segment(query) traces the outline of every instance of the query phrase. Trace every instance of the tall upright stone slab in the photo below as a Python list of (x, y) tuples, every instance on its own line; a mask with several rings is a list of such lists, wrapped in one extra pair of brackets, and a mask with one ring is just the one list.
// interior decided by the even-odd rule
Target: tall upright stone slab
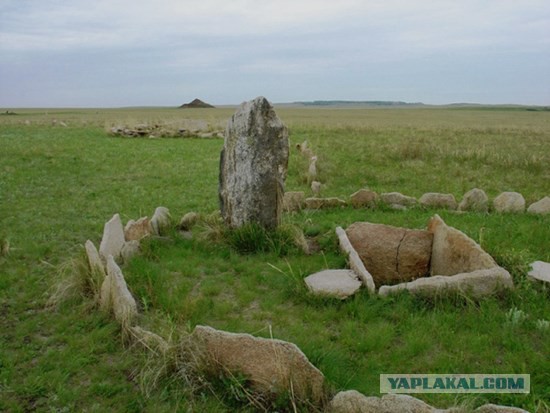
[(222, 216), (229, 227), (239, 227), (247, 223), (255, 223), (267, 228), (275, 228), (279, 223), (283, 207), (284, 185), (287, 173), (289, 150), (288, 131), (268, 101), (262, 96), (251, 101), (243, 103), (229, 121), (225, 133), (225, 140), (220, 159), (219, 194)]

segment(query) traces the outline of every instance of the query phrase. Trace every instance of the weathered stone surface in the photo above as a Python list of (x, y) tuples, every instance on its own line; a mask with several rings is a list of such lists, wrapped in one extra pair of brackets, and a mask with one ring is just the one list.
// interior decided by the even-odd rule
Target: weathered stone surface
[(493, 258), (488, 254), (474, 241), (462, 232), (452, 227), (447, 226), (443, 220), (436, 214), (431, 219), (428, 225), (428, 231), (433, 234), (433, 242), (430, 273), (433, 275), (451, 275), (496, 267), (497, 265)]
[(458, 205), (454, 195), (450, 194), (434, 193), (425, 193), (420, 197), (419, 202), (422, 206), (429, 208), (443, 208), (451, 210), (456, 210)]
[(285, 192), (283, 200), (283, 209), (288, 212), (292, 212), (299, 211), (304, 208), (305, 200), (305, 196), (304, 192)]
[(529, 412), (523, 409), (512, 407), (498, 405), (492, 404), (486, 404), (482, 406), (481, 406), (474, 411), (474, 413), (529, 413)]
[(365, 267), (361, 259), (349, 240), (345, 231), (340, 227), (336, 227), (336, 233), (339, 239), (340, 250), (348, 257), (349, 266), (355, 273), (365, 286), (369, 292), (374, 293), (376, 288), (373, 277), (372, 276)]
[(119, 260), (125, 240), (123, 226), (119, 214), (115, 214), (104, 226), (103, 236), (100, 245), (99, 252), (102, 259), (106, 261), (109, 255), (113, 256), (115, 260)]
[(416, 198), (404, 195), (398, 192), (392, 192), (388, 193), (382, 193), (380, 196), (381, 201), (389, 205), (400, 205), (406, 207), (413, 206), (417, 204)]
[(548, 283), (550, 283), (550, 264), (542, 261), (536, 261), (530, 264), (532, 270), (528, 274), (528, 276), (534, 279)]
[(133, 326), (129, 328), (129, 331), (134, 340), (149, 350), (163, 354), (167, 352), (169, 348), (169, 344), (163, 338), (156, 334), (150, 331), (144, 329), (138, 326)]
[(110, 254), (107, 259), (107, 276), (102, 286), (100, 300), (102, 310), (113, 313), (117, 321), (125, 328), (130, 327), (137, 316), (137, 306), (133, 297), (129, 291), (122, 272)]
[(346, 233), (352, 246), (358, 253), (365, 267), (372, 276), (376, 285), (392, 284), (411, 280), (428, 275), (432, 246), (432, 234), (422, 230), (413, 230), (386, 225), (363, 222), (357, 222), (348, 227)]
[(160, 206), (156, 208), (152, 218), (150, 222), (152, 230), (155, 235), (161, 235), (165, 234), (170, 227), (171, 223), (171, 216), (169, 210), (165, 207)]
[(130, 241), (126, 241), (122, 249), (121, 254), (122, 262), (125, 263), (129, 262), (132, 258), (138, 254), (139, 254), (140, 248), (140, 242), (137, 240), (134, 240)]
[(550, 214), (550, 197), (547, 196), (542, 199), (532, 204), (528, 207), (527, 212), (535, 214)]
[(459, 212), (460, 211), (485, 212), (489, 211), (488, 210), (488, 198), (486, 194), (482, 189), (474, 188), (466, 193), (463, 198), (458, 207)]
[(105, 276), (105, 268), (98, 251), (92, 241), (87, 240), (85, 244), (85, 248), (87, 256), (89, 267), (91, 272), (99, 276)]
[(319, 209), (332, 208), (341, 207), (346, 205), (346, 201), (334, 197), (329, 198), (307, 198), (305, 201), (305, 209)]
[(379, 290), (379, 295), (385, 296), (397, 293), (406, 289), (413, 294), (432, 296), (443, 293), (454, 292), (459, 292), (475, 298), (480, 298), (485, 296), (494, 294), (503, 289), (513, 289), (513, 284), (512, 279), (509, 273), (504, 269), (500, 267), (492, 267), (494, 268), (480, 270), (448, 276), (436, 276), (420, 278), (411, 282), (399, 284), (391, 286), (382, 286)]
[(320, 197), (321, 188), (322, 186), (321, 182), (317, 181), (312, 181), (311, 184), (311, 190), (315, 198), (316, 197)]
[(308, 288), (313, 294), (318, 295), (344, 299), (356, 293), (360, 288), (362, 284), (357, 278), (357, 276), (353, 270), (331, 270), (329, 269), (309, 275), (304, 280)]
[(254, 337), (248, 334), (238, 334), (217, 330), (207, 326), (198, 325), (193, 331), (192, 338), (204, 352), (205, 363), (208, 367), (209, 373), (217, 377), (229, 375), (244, 376), (253, 391), (264, 395), (269, 398), (292, 392), (298, 400), (307, 400), (318, 408), (324, 404), (326, 396), (323, 374), (309, 362), (307, 358), (295, 344), (275, 339), (269, 339)]
[(515, 192), (504, 192), (499, 195), (493, 200), (493, 207), (496, 212), (503, 213), (521, 213), (525, 211), (525, 200), (523, 196), (519, 193)]
[(180, 221), (178, 228), (182, 231), (190, 231), (200, 219), (200, 215), (197, 213), (193, 212), (189, 212), (184, 215)]
[(331, 413), (433, 413), (440, 412), (440, 410), (435, 409), (424, 402), (411, 396), (396, 394), (388, 394), (381, 397), (368, 397), (354, 390), (338, 392), (329, 405), (328, 412)]
[(148, 217), (141, 217), (137, 221), (129, 220), (124, 228), (125, 241), (132, 241), (134, 240), (139, 241), (147, 236), (151, 235), (152, 231), (151, 225)]
[(365, 189), (361, 189), (350, 196), (350, 200), (351, 204), (354, 208), (360, 208), (365, 207), (370, 208), (375, 207), (378, 201), (379, 197), (376, 192)]
[(284, 184), (287, 173), (289, 150), (288, 131), (265, 97), (258, 97), (252, 101), (243, 103), (229, 121), (226, 131), (224, 145), (220, 158), (219, 191), (220, 205), (223, 219), (230, 227), (239, 227), (247, 223), (256, 223), (267, 228), (275, 228), (280, 222), (283, 204)]

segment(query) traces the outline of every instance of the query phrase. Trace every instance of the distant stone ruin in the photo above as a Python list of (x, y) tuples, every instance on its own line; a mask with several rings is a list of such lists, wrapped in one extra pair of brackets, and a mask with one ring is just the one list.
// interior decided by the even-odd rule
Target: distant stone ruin
[(214, 108), (214, 106), (207, 103), (197, 98), (192, 101), (188, 103), (185, 103), (179, 107), (184, 109), (187, 108)]
[(243, 103), (229, 121), (225, 134), (224, 146), (220, 156), (219, 193), (221, 212), (226, 224), (231, 227), (239, 227), (248, 223), (254, 223), (271, 230), (279, 225), (283, 208), (284, 184), (287, 174), (289, 151), (288, 130), (277, 116), (271, 104), (262, 96), (251, 101)]

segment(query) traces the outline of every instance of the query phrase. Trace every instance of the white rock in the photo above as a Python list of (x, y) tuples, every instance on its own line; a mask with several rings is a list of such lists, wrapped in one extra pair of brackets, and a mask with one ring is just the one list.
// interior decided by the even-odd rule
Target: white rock
[(530, 264), (532, 269), (528, 274), (531, 278), (541, 281), (545, 282), (550, 283), (550, 263), (545, 262), (541, 261), (536, 261)]
[(515, 192), (503, 192), (493, 200), (493, 206), (495, 211), (501, 213), (520, 213), (525, 211), (525, 200), (523, 196), (519, 193)]
[(527, 212), (535, 214), (550, 214), (550, 197), (547, 196), (542, 199), (532, 204), (528, 207)]
[(361, 282), (357, 280), (355, 272), (348, 270), (326, 270), (310, 275), (304, 279), (307, 286), (312, 293), (316, 295), (327, 296), (342, 299), (344, 299), (356, 293), (360, 288), (362, 284)]
[(103, 260), (107, 260), (108, 256), (113, 256), (115, 260), (120, 259), (121, 253), (125, 240), (124, 232), (121, 220), (119, 214), (115, 214), (105, 225), (101, 242), (99, 252)]

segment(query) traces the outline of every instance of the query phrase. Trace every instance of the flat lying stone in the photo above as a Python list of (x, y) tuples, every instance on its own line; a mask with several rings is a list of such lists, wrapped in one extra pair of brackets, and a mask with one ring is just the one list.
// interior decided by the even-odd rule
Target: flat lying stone
[(498, 405), (492, 404), (486, 404), (482, 406), (481, 406), (474, 411), (474, 413), (529, 413), (528, 411), (523, 409), (512, 407)]
[(425, 193), (420, 197), (419, 202), (422, 206), (429, 208), (444, 208), (452, 210), (456, 210), (458, 205), (455, 198), (453, 194), (431, 193)]
[(550, 283), (550, 264), (542, 261), (536, 261), (530, 264), (532, 270), (528, 274), (528, 276), (534, 279), (548, 283)]
[(512, 279), (509, 273), (504, 269), (500, 267), (493, 267), (495, 268), (481, 270), (449, 276), (436, 276), (421, 278), (411, 282), (398, 284), (391, 286), (382, 286), (379, 290), (379, 296), (386, 296), (407, 290), (413, 294), (432, 296), (443, 293), (454, 292), (462, 293), (475, 298), (480, 298), (484, 296), (491, 295), (505, 288), (512, 289), (513, 285)]
[(328, 413), (435, 413), (440, 411), (420, 400), (411, 396), (398, 394), (388, 394), (381, 397), (368, 397), (354, 390), (350, 390), (337, 393), (330, 403)]
[(304, 280), (309, 289), (313, 294), (337, 298), (344, 299), (356, 293), (360, 288), (362, 284), (361, 282), (357, 280), (355, 272), (351, 270), (325, 270), (308, 276)]
[(209, 373), (215, 377), (237, 376), (246, 378), (246, 384), (255, 392), (269, 399), (292, 393), (297, 400), (308, 401), (314, 407), (319, 408), (323, 405), (326, 398), (324, 376), (316, 367), (312, 365), (304, 354), (295, 344), (280, 340), (255, 337), (251, 335), (226, 332), (209, 327), (197, 325), (194, 330), (191, 337), (202, 351), (205, 365)]
[(416, 198), (404, 195), (398, 192), (392, 192), (388, 193), (382, 193), (380, 196), (381, 201), (389, 205), (400, 205), (406, 207), (413, 206), (417, 204)]
[(332, 208), (341, 207), (346, 205), (345, 201), (338, 198), (331, 197), (333, 198), (307, 198), (305, 201), (305, 208), (310, 209), (317, 209)]
[(345, 231), (340, 227), (336, 227), (336, 233), (339, 239), (340, 250), (348, 257), (348, 261), (351, 269), (362, 282), (369, 292), (374, 293), (376, 289), (373, 277), (372, 276), (365, 267), (361, 259), (349, 240)]

